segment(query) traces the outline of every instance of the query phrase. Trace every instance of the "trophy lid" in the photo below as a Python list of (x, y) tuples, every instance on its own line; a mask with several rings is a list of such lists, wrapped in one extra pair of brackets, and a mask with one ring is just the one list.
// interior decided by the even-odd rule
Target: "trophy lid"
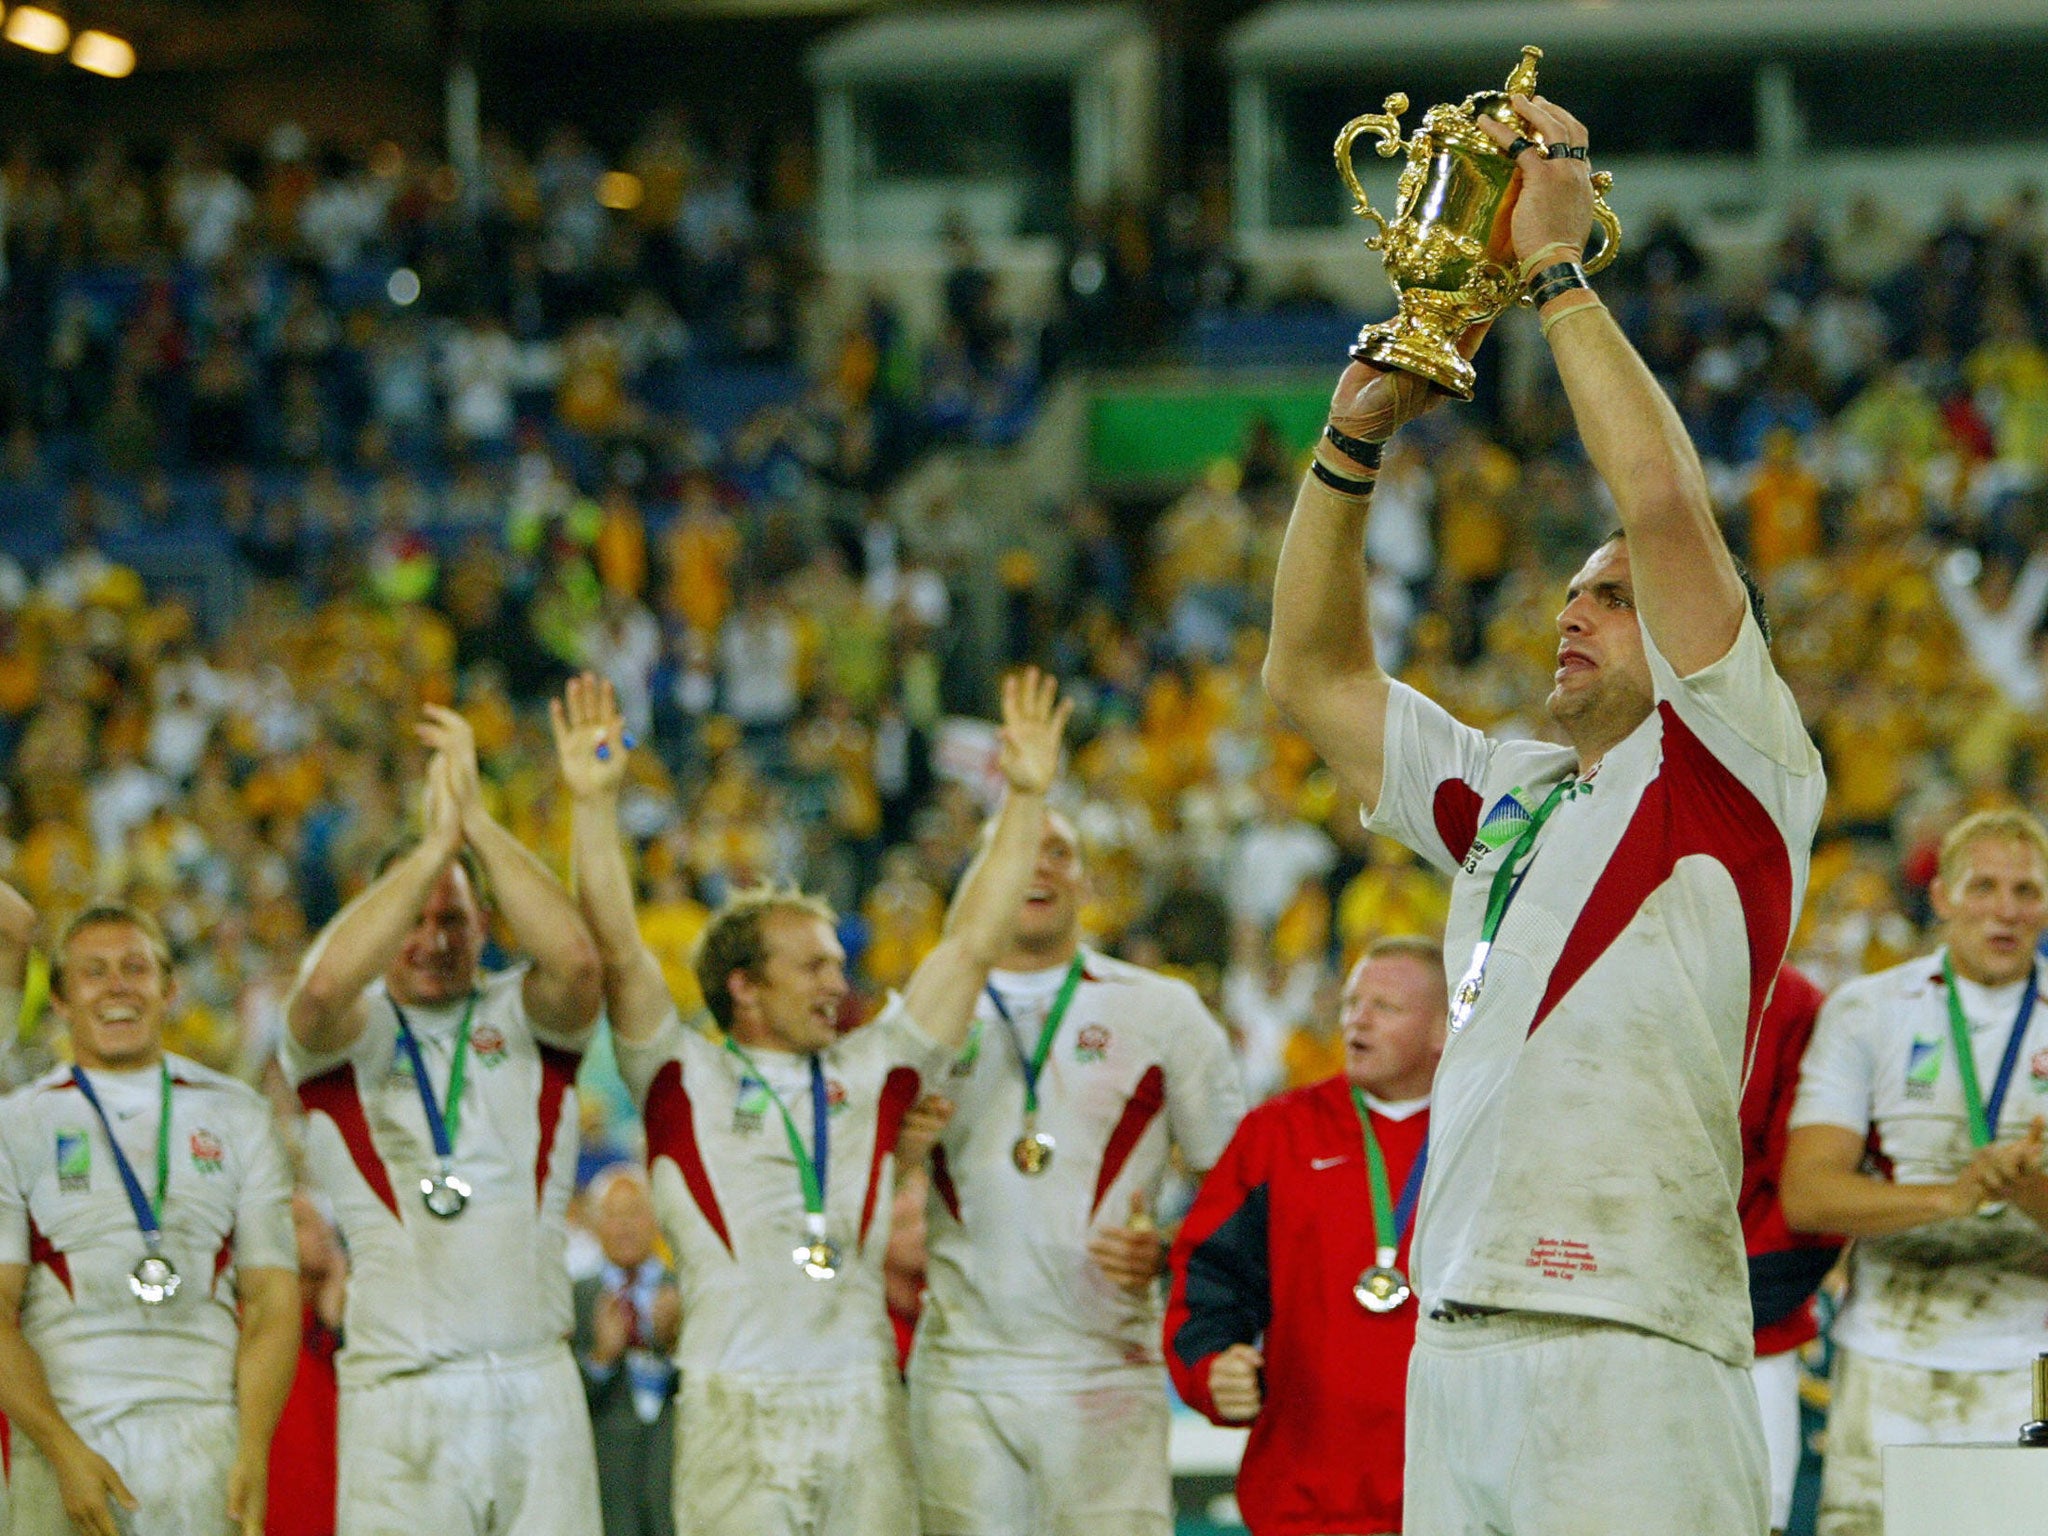
[(1524, 45), (1520, 60), (1510, 73), (1502, 90), (1473, 93), (1462, 105), (1465, 112), (1473, 118), (1483, 114), (1510, 126), (1520, 127), (1520, 121), (1509, 103), (1509, 97), (1515, 94), (1534, 95), (1537, 87), (1537, 63), (1543, 56), (1542, 48), (1534, 45)]

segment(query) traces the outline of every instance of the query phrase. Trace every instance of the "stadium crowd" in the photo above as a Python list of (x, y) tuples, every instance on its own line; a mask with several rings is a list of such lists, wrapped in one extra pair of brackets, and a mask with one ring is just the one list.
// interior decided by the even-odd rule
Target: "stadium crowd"
[[(645, 938), (685, 1016), (703, 1003), (688, 957), (713, 908), (761, 878), (802, 884), (842, 912), (859, 1021), (929, 953), (990, 801), (988, 747), (955, 717), (989, 713), (991, 665), (961, 638), (959, 541), (889, 493), (932, 445), (1017, 441), (1069, 315), (1014, 316), (961, 239), (940, 336), (915, 339), (879, 299), (836, 334), (820, 334), (807, 244), (811, 173), (803, 144), (724, 142), (664, 113), (625, 150), (630, 187), (568, 126), (529, 152), (493, 133), (481, 187), (461, 188), (438, 160), (385, 143), (358, 153), (315, 147), (287, 125), (246, 156), (191, 136), (149, 165), (109, 139), (67, 163), (25, 144), (5, 163), (0, 514), (52, 522), (0, 560), (0, 874), (51, 919), (117, 895), (162, 923), (184, 982), (170, 1047), (226, 1073), (274, 1086), (287, 992), (304, 950), (407, 822), (426, 756), (407, 728), (426, 704), (452, 704), (472, 723), (491, 810), (521, 843), (564, 865), (571, 815), (540, 704), (580, 668), (603, 675), (642, 742), (622, 804)], [(1827, 761), (1829, 794), (1792, 961), (1828, 987), (1920, 952), (1940, 834), (1966, 810), (2009, 801), (2048, 810), (2048, 348), (2048, 229), (2031, 191), (1980, 219), (1958, 205), (1925, 231), (1870, 196), (1835, 224), (1795, 215), (1760, 271), (1718, 271), (1675, 219), (1658, 218), (1602, 291), (1686, 418), (1730, 534), (1769, 594), (1778, 662)], [(1076, 702), (1067, 804), (1093, 876), (1083, 923), (1102, 950), (1186, 976), (1228, 1024), (1251, 1101), (1338, 1072), (1336, 985), (1376, 939), (1441, 932), (1447, 889), (1405, 852), (1374, 836), (1259, 686), (1275, 561), (1300, 465), (1265, 429), (1141, 528), (1092, 498), (1058, 509), (1066, 558), (1005, 564), (1015, 603), (994, 665), (1044, 664)], [(1562, 582), (1611, 522), (1550, 377), (1511, 396), (1415, 425), (1388, 450), (1367, 533), (1387, 664), (1468, 721), (1502, 734), (1541, 734)], [(1116, 289), (1153, 316), (1155, 346), (1202, 303), (1243, 303), (1242, 282), (1183, 218), (1119, 216)], [(126, 564), (121, 552), (182, 531), (224, 540), (239, 599), (225, 616), (164, 567)], [(631, 1109), (602, 1062), (585, 1067), (585, 1175), (634, 1153)], [(3, 1081), (22, 1082), (53, 1060), (44, 981), (34, 975)], [(593, 1217), (580, 1262), (602, 1264)]]

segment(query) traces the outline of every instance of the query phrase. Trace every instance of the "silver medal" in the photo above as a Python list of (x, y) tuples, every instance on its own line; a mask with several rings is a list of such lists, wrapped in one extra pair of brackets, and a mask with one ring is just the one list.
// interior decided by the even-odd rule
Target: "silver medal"
[(421, 1177), (420, 1184), (423, 1203), (430, 1214), (441, 1220), (451, 1220), (460, 1215), (471, 1197), (473, 1191), (466, 1181), (445, 1169), (438, 1177)]
[(130, 1277), (130, 1289), (144, 1306), (161, 1306), (176, 1295), (181, 1279), (172, 1265), (159, 1254), (151, 1253), (138, 1263)]
[(1399, 1269), (1388, 1265), (1375, 1264), (1361, 1273), (1353, 1288), (1353, 1296), (1365, 1310), (1377, 1314), (1391, 1313), (1399, 1308), (1410, 1298), (1412, 1291), (1407, 1279)]

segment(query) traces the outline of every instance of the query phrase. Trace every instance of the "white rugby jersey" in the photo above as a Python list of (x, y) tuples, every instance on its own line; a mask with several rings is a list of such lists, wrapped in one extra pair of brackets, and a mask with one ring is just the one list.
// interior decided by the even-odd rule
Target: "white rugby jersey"
[[(144, 1307), (131, 1292), (128, 1280), (147, 1248), (98, 1116), (63, 1067), (0, 1099), (0, 1263), (29, 1267), (21, 1318), (23, 1334), (44, 1365), (55, 1402), (75, 1429), (103, 1424), (139, 1403), (183, 1402), (232, 1405), (238, 1329), (235, 1278), (239, 1267), (297, 1270), (290, 1178), (267, 1102), (251, 1088), (181, 1057), (167, 1056), (172, 1086), (169, 1174), (161, 1219), (164, 1253), (181, 1278), (178, 1292), (161, 1306)], [(162, 1077), (155, 1065), (143, 1071), (88, 1074), (146, 1196), (154, 1197)]]
[[(2048, 1232), (2015, 1208), (1994, 1219), (1959, 1218), (1853, 1244), (1849, 1300), (1832, 1327), (1836, 1340), (1866, 1355), (1934, 1370), (2015, 1370), (2048, 1349)], [(1945, 950), (1845, 984), (1830, 996), (1820, 1014), (1804, 1061), (1790, 1125), (1835, 1125), (1870, 1137), (1878, 1166), (1900, 1185), (1950, 1182), (1974, 1156), (1941, 975)], [(1988, 1101), (2024, 990), (2023, 982), (1991, 990), (1962, 979), (1958, 986), (1981, 1090)], [(2048, 1113), (2048, 997), (2034, 1007), (1995, 1133), (1997, 1140), (2021, 1138), (2035, 1115)], [(2036, 975), (2048, 985), (2048, 968), (2036, 961)]]
[[(579, 1143), (574, 1077), (589, 1032), (566, 1037), (540, 1033), (525, 1014), (522, 966), (480, 976), (452, 1166), (474, 1191), (466, 1209), (450, 1221), (434, 1217), (422, 1203), (420, 1181), (439, 1171), (424, 1107), (397, 1033), (398, 1017), (381, 979), (367, 989), (366, 1025), (359, 1039), (345, 1052), (314, 1055), (287, 1037), (281, 1058), (308, 1116), (304, 1149), (308, 1169), (331, 1200), (351, 1257), (344, 1348), (336, 1363), (343, 1386), (363, 1384), (484, 1353), (518, 1354), (567, 1338), (572, 1324), (571, 1288), (565, 1261), (567, 1205), (572, 1194)], [(444, 1107), (464, 1001), (444, 1006), (404, 1005), (437, 1103)]]
[[(1028, 1378), (1071, 1386), (1095, 1376), (1161, 1368), (1159, 1296), (1134, 1296), (1105, 1278), (1085, 1248), (1093, 1228), (1126, 1222), (1133, 1190), (1142, 1190), (1155, 1213), (1172, 1143), (1192, 1171), (1206, 1171), (1219, 1159), (1245, 1109), (1241, 1081), (1224, 1032), (1188, 984), (1085, 950), (1083, 978), (1058, 1029), (1039, 1081), (1038, 1129), (1056, 1142), (1052, 1163), (1042, 1174), (1028, 1178), (1015, 1167), (1011, 1152), (1022, 1132), (1025, 1074), (1012, 1038), (985, 992), (967, 1048), (936, 1086), (960, 1107), (935, 1153), (928, 1230), (928, 1286), (911, 1370), (934, 1383), (992, 1385)], [(993, 976), (1025, 1052), (1033, 1051), (1067, 968)]]
[[(1802, 898), (1824, 790), (1823, 767), (1753, 618), (1747, 615), (1728, 654), (1681, 680), (1643, 632), (1656, 705), (1637, 729), (1605, 754), (1585, 787), (1556, 804), (1499, 931), (1471, 1021), (1448, 1042), (1434, 1087), (1431, 1149), (1412, 1252), (1424, 1313), (1445, 1301), (1593, 1317), (1641, 1327), (1743, 1366), (1753, 1355), (1744, 1245), (1736, 1208), (1741, 1169), (1737, 1106), (1751, 1045)], [(1454, 879), (1444, 959), (1454, 993), (1479, 940), (1491, 881), (1528, 817), (1577, 764), (1568, 747), (1489, 740), (1411, 688), (1396, 684), (1387, 708), (1383, 790), (1366, 825), (1401, 841)]]
[(747, 1053), (768, 1081), (765, 1088), (718, 1038), (683, 1027), (673, 1011), (648, 1042), (616, 1042), (621, 1071), (645, 1117), (653, 1201), (675, 1256), (684, 1319), (674, 1358), (686, 1379), (706, 1375), (872, 1376), (878, 1366), (894, 1367), (895, 1349), (881, 1278), (894, 1181), (894, 1148), (904, 1114), (947, 1061), (947, 1049), (924, 1034), (896, 997), (877, 1019), (846, 1035), (821, 1055), (828, 1097), (827, 1236), (841, 1254), (836, 1279), (813, 1280), (792, 1260), (793, 1249), (806, 1242), (802, 1186), (783, 1120), (767, 1093), (772, 1089), (790, 1110), (807, 1156), (815, 1151), (810, 1057), (750, 1046)]

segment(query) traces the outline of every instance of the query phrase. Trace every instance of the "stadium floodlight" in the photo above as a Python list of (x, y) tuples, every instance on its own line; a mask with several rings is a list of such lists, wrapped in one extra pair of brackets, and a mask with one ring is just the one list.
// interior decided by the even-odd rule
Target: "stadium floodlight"
[(21, 5), (13, 9), (6, 19), (3, 35), (6, 40), (29, 50), (52, 55), (64, 53), (71, 40), (70, 26), (60, 15), (33, 5)]
[(70, 56), (73, 63), (82, 69), (112, 79), (125, 78), (136, 68), (136, 52), (132, 45), (120, 37), (98, 30), (88, 30), (79, 34), (73, 43)]

